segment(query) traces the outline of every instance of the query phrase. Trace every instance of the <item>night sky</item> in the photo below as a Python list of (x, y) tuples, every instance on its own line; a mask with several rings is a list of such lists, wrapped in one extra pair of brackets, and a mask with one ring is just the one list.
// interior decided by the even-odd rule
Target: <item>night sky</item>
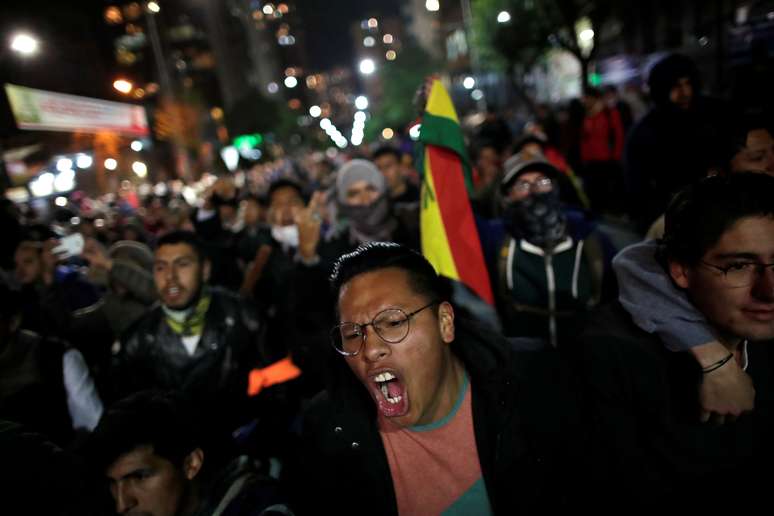
[[(118, 100), (110, 87), (116, 70), (113, 54), (111, 29), (102, 20), (103, 9), (112, 3), (105, 0), (78, 0), (74, 2), (43, 0), (2, 0), (2, 16), (0, 20), (0, 37), (2, 44), (0, 51), (0, 83), (8, 82), (67, 93)], [(353, 66), (354, 56), (351, 34), (352, 24), (370, 16), (400, 16), (399, 0), (299, 0), (297, 5), (302, 15), (307, 43), (309, 68), (316, 70), (327, 70), (336, 66)], [(33, 59), (21, 59), (8, 49), (10, 35), (24, 28), (34, 33), (43, 41), (40, 53)], [(4, 93), (0, 102), (0, 138), (18, 135)], [(189, 0), (195, 3), (205, 0)]]
[(400, 16), (399, 0), (299, 0), (298, 4), (303, 14), (309, 54), (309, 64), (313, 69), (324, 70), (343, 65), (352, 65), (354, 58), (354, 50), (352, 46), (351, 27), (354, 22), (373, 16)]

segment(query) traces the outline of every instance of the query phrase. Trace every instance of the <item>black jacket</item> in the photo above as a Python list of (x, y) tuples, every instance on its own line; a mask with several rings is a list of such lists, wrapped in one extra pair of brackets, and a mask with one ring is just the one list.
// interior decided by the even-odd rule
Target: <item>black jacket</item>
[(222, 418), (219, 422), (235, 426), (250, 419), (247, 403), (248, 374), (251, 369), (268, 365), (266, 343), (263, 337), (264, 326), (251, 305), (231, 292), (215, 288), (211, 290), (212, 299), (205, 317), (204, 329), (193, 356), (189, 356), (179, 336), (167, 325), (161, 305), (153, 308), (126, 333), (115, 353), (113, 364), (113, 397), (118, 398), (143, 389), (180, 389), (203, 409), (211, 411), (213, 417)]
[[(544, 513), (578, 500), (581, 476), (577, 474), (581, 461), (575, 458), (582, 449), (573, 442), (582, 435), (577, 429), (579, 405), (572, 399), (570, 381), (556, 355), (548, 351), (520, 352), (508, 341), (479, 331), (467, 331), (458, 324), (457, 336), (451, 350), (462, 360), (470, 379), (475, 436), (482, 472), (493, 509), (496, 514)], [(365, 389), (349, 370), (342, 358), (338, 357), (337, 382), (315, 399), (303, 418), (301, 472), (292, 489), (304, 498), (296, 501), (294, 509), (298, 514), (316, 513), (353, 514), (397, 514), (397, 506), (389, 466), (378, 430), (375, 407)]]
[(769, 491), (756, 490), (756, 483), (768, 479), (759, 472), (769, 468), (772, 460), (774, 397), (774, 354), (769, 343), (751, 343), (747, 346), (749, 361), (747, 372), (753, 380), (756, 391), (755, 408), (751, 414), (741, 416), (737, 421), (718, 425), (700, 423), (698, 389), (703, 377), (699, 365), (690, 354), (668, 351), (658, 337), (639, 329), (621, 304), (616, 303), (595, 312), (583, 337), (583, 370), (588, 391), (590, 412), (595, 421), (593, 451), (596, 458), (591, 474), (596, 484), (607, 486), (607, 495), (599, 500), (599, 508), (619, 511), (624, 504), (642, 510), (668, 507), (673, 510), (685, 507), (698, 514), (703, 508), (717, 514), (722, 507), (738, 509), (755, 505), (757, 496), (770, 500)]

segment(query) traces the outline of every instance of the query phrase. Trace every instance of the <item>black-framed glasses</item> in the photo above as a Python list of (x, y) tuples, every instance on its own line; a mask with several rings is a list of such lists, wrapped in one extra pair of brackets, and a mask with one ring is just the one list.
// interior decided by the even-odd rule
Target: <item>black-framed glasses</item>
[(721, 272), (728, 286), (733, 287), (745, 287), (753, 284), (757, 278), (762, 277), (767, 269), (774, 271), (774, 263), (765, 264), (754, 262), (736, 262), (722, 267), (700, 260), (699, 263), (705, 266)]
[(410, 328), (410, 322), (413, 316), (439, 302), (434, 301), (412, 312), (408, 313), (398, 308), (390, 308), (382, 311), (375, 315), (371, 322), (364, 324), (345, 322), (333, 327), (330, 332), (331, 342), (336, 351), (345, 356), (355, 356), (363, 349), (367, 336), (367, 326), (371, 326), (376, 334), (384, 341), (390, 344), (397, 344), (404, 340), (408, 335)]

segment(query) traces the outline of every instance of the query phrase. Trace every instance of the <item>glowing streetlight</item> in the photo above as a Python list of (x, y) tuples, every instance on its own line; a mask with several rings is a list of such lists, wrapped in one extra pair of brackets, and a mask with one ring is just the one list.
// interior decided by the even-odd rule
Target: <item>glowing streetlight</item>
[(285, 78), (284, 83), (287, 88), (293, 88), (297, 86), (298, 82), (298, 80), (293, 76), (289, 76)]
[(138, 177), (143, 178), (147, 176), (147, 168), (146, 164), (140, 161), (136, 161), (132, 163), (132, 170)]
[(578, 36), (581, 41), (585, 42), (589, 42), (593, 39), (595, 34), (593, 30), (591, 29), (586, 29), (582, 31), (581, 31)]
[(18, 33), (12, 37), (10, 48), (14, 51), (26, 56), (34, 55), (38, 51), (39, 43), (37, 39), (31, 35), (26, 33)]
[(472, 76), (468, 76), (464, 78), (463, 83), (464, 88), (469, 90), (474, 88), (475, 86), (475, 80)]
[(63, 207), (67, 205), (67, 198), (62, 196), (58, 196), (60, 197), (56, 197), (55, 202), (56, 205), (60, 207)]
[(56, 165), (56, 169), (60, 172), (65, 172), (63, 171), (71, 170), (73, 165), (73, 161), (71, 159), (67, 158), (61, 158), (57, 161)]
[(91, 167), (93, 163), (93, 159), (90, 155), (86, 154), (78, 154), (76, 158), (76, 163), (77, 167), (81, 169), (85, 169)]
[(394, 131), (390, 128), (386, 128), (381, 132), (382, 136), (385, 140), (389, 140), (393, 138), (394, 134)]
[(365, 75), (369, 75), (373, 73), (376, 68), (375, 64), (373, 60), (369, 58), (364, 58), (366, 59), (361, 60), (359, 64), (359, 69), (361, 73)]
[(123, 94), (128, 94), (133, 90), (133, 85), (130, 81), (123, 79), (118, 79), (113, 82), (114, 89)]
[(108, 158), (104, 161), (104, 165), (105, 169), (112, 171), (116, 169), (118, 164), (116, 160), (112, 158)]
[(355, 107), (359, 110), (364, 110), (368, 108), (369, 103), (368, 98), (362, 95), (359, 95), (355, 100)]
[(148, 2), (147, 7), (148, 11), (153, 12), (151, 13), (156, 13), (160, 12), (160, 7), (158, 3), (153, 1), (149, 1), (151, 2)]
[(511, 16), (509, 12), (507, 11), (502, 11), (498, 13), (497, 18), (497, 22), (503, 24), (501, 23), (506, 23), (510, 21), (511, 20)]
[(130, 146), (133, 151), (138, 152), (142, 151), (143, 149), (143, 143), (139, 140), (135, 140), (131, 142)]
[(439, 1), (437, 0), (427, 0), (425, 6), (428, 11), (433, 12), (439, 11), (440, 7)]
[(320, 116), (322, 111), (320, 107), (316, 105), (314, 105), (309, 108), (309, 113), (312, 117), (316, 118)]

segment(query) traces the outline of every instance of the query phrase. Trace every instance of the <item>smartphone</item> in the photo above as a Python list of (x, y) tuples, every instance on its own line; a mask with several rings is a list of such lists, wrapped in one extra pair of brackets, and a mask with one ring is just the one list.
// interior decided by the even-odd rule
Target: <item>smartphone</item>
[(53, 252), (61, 259), (65, 259), (81, 255), (84, 248), (84, 237), (79, 233), (73, 233), (75, 234), (68, 235), (59, 239), (60, 244), (53, 248)]

